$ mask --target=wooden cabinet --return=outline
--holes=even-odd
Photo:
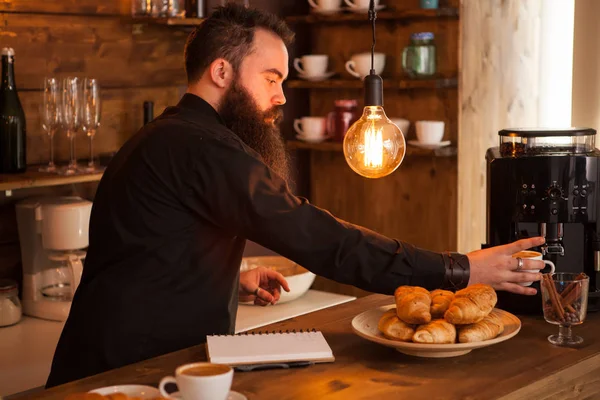
[[[317,145],[293,142],[287,144],[297,152],[309,152],[302,167],[308,169],[309,189],[308,197],[313,204],[327,209],[338,217],[421,247],[438,251],[456,249],[457,203],[457,165],[456,150],[458,122],[459,22],[458,0],[447,1],[440,10],[420,10],[418,0],[385,0],[386,9],[379,12],[376,27],[376,52],[386,53],[386,65],[382,75],[384,82],[384,109],[389,118],[404,118],[411,121],[411,126],[406,135],[408,140],[415,139],[415,120],[440,120],[445,122],[444,140],[451,140],[453,147],[430,152],[408,146],[406,157],[398,170],[385,178],[372,180],[359,176],[347,166],[339,143],[324,143]],[[363,106],[362,82],[345,72],[344,64],[353,54],[371,51],[371,27],[367,14],[343,13],[329,16],[311,15],[288,17],[296,32],[303,32],[296,27],[303,23],[305,48],[297,49],[298,56],[306,54],[328,54],[330,62],[329,69],[338,73],[330,81],[310,82],[295,79],[296,73],[292,70],[287,93],[292,96],[300,92],[308,93],[307,113],[314,116],[325,116],[332,108],[335,99],[358,99],[360,113]],[[418,32],[434,32],[437,55],[437,75],[430,79],[412,80],[403,73],[401,59],[402,49],[409,44],[410,34]],[[313,288],[361,296],[366,292],[318,277]]]

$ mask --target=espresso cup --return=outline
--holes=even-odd
[[[526,250],[518,252],[512,255],[513,259],[518,257],[523,259],[523,260],[527,259],[534,260],[542,260],[545,264],[550,266],[550,274],[555,273],[555,266],[552,261],[542,259],[542,254],[535,251]],[[519,284],[523,286],[529,286],[533,284],[533,281],[529,282],[520,282]],[[522,270],[522,272],[537,273],[541,270]]]
[[[349,7],[355,9],[368,9],[370,4],[370,0],[344,0],[346,4]],[[376,8],[379,4],[379,0],[375,0],[374,5]]]
[[[326,118],[322,117],[303,117],[303,118],[294,120],[294,129],[298,134],[304,138],[309,139],[316,139],[321,138],[325,136]]]
[[[350,60],[346,62],[345,67],[348,72],[353,76],[357,78],[364,79],[364,77],[370,73],[371,65],[371,53],[360,53],[352,56]],[[385,65],[385,54],[381,53],[375,53],[374,60],[374,65],[375,73],[379,75],[383,72]]]
[[[443,138],[444,134],[445,125],[444,121],[417,121],[415,125],[416,125],[416,131],[417,139],[420,143],[425,144],[435,144],[440,143]]]
[[[299,73],[308,77],[314,77],[323,76],[327,72],[328,60],[328,55],[306,55],[299,58],[295,58],[293,63],[294,67]]]
[[[340,9],[342,4],[342,0],[308,0],[310,6],[321,11],[333,11],[338,10]]]
[[[177,368],[175,372],[175,377],[171,376],[164,377],[160,382],[159,386],[159,390],[162,396],[166,398],[181,400],[180,398],[173,397],[165,390],[165,386],[170,383],[176,383],[183,400],[226,400],[229,394],[232,382],[233,374],[233,370],[230,366],[205,362],[201,362],[183,365]]]

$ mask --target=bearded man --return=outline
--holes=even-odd
[[[91,215],[89,247],[81,281],[72,304],[71,311],[57,347],[47,387],[70,381],[205,342],[207,334],[233,334],[239,298],[264,305],[278,301],[281,287],[288,291],[286,280],[277,272],[261,268],[240,274],[240,263],[247,238],[292,260],[320,275],[374,292],[390,294],[400,285],[458,289],[474,283],[489,283],[497,289],[535,295],[535,289],[521,286],[517,283],[540,279],[540,275],[520,270],[544,268],[542,261],[526,260],[519,267],[510,254],[544,243],[540,238],[522,240],[509,245],[463,254],[430,252],[335,218],[328,212],[291,193],[288,186],[289,162],[278,127],[285,98],[282,85],[288,74],[288,47],[294,36],[282,20],[260,11],[232,5],[220,8],[189,36],[184,55],[189,88],[177,106],[168,108],[156,119],[145,126],[121,148],[106,170],[97,190]]]

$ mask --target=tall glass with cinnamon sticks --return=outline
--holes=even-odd
[[[587,311],[587,306],[589,282],[589,277],[583,273],[578,274],[572,273],[555,273],[542,275],[541,288],[544,318],[548,322],[559,326],[559,333],[548,337],[548,341],[553,344],[559,346],[575,346],[583,343],[583,338],[573,335],[571,328],[574,325],[578,325],[583,323],[585,319]]]

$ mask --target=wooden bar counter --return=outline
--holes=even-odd
[[[371,295],[349,303],[268,326],[258,330],[301,329],[314,328],[323,332],[336,357],[335,363],[321,364],[299,369],[235,373],[232,389],[242,393],[250,400],[319,399],[502,399],[600,399],[600,314],[590,314],[583,325],[574,328],[575,332],[584,337],[584,345],[576,349],[555,347],[546,341],[547,336],[558,331],[557,327],[547,323],[540,317],[521,316],[522,329],[516,337],[496,345],[475,350],[464,356],[441,359],[431,359],[411,357],[360,338],[352,332],[351,321],[354,316],[369,309],[393,303],[392,296]],[[68,394],[116,384],[144,384],[156,387],[163,376],[172,375],[177,365],[206,360],[205,346],[200,345],[27,396],[27,398],[62,399]]]

